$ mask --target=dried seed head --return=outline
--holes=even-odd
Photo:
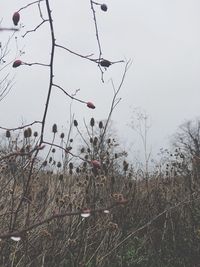
[[[93,145],[96,146],[98,141],[98,138],[96,137],[94,137]]]
[[[103,67],[107,68],[108,67],[112,64],[110,61],[104,59],[100,61],[100,65]]]
[[[90,126],[93,127],[95,123],[95,122],[94,118],[91,118],[90,122]]]
[[[72,143],[73,141],[73,139],[68,140]]]
[[[129,164],[125,161],[123,161],[123,170],[125,171],[129,170],[128,169]]]
[[[31,137],[32,133],[32,129],[30,127],[26,130],[28,131],[28,137]]]
[[[63,134],[65,133],[61,133],[60,138],[63,139],[65,135]]]
[[[28,130],[26,128],[24,131],[24,138],[28,138]]]
[[[72,169],[73,169],[73,163],[71,161],[69,164],[69,168]]]
[[[55,124],[53,124],[52,129],[52,131],[54,134],[57,133],[57,125]]]
[[[8,131],[7,129],[6,134],[6,138],[10,138],[11,136],[9,129]]]
[[[52,153],[56,153],[54,152],[56,151],[54,147],[52,150]]]
[[[78,124],[77,120],[74,120],[74,126],[77,127],[78,125]]]
[[[101,4],[101,6],[100,6],[102,11],[106,12],[107,10],[108,9],[106,4]]]
[[[35,136],[33,137],[37,137],[38,136],[38,132],[35,131],[33,135]]]
[[[59,168],[62,166],[60,161],[59,163],[58,161],[57,166]]]
[[[99,123],[99,128],[102,129],[103,128],[103,124],[101,120]]]
[[[45,160],[42,164],[44,167],[47,166],[47,161]]]

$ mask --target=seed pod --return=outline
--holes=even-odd
[[[52,128],[52,132],[55,134],[57,131],[57,125],[55,124],[53,124]]]
[[[104,59],[100,61],[100,65],[103,67],[107,67],[106,68],[110,66],[112,63],[110,61],[106,60],[104,60]]]
[[[78,125],[78,124],[77,120],[74,120],[74,126],[77,127]]]
[[[87,107],[93,109],[95,109],[95,107],[93,103],[91,102],[87,102]]]
[[[19,67],[22,63],[22,61],[20,60],[15,60],[13,63],[12,67],[15,68]]]
[[[108,9],[106,4],[101,4],[101,10],[105,12],[108,10],[106,9]]]
[[[13,15],[12,19],[15,26],[17,26],[20,19],[20,15],[19,12],[15,12]]]

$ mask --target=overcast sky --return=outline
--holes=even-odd
[[[103,57],[113,61],[123,59],[132,59],[133,63],[127,74],[120,96],[122,100],[114,112],[112,117],[119,135],[124,141],[124,145],[131,144],[137,145],[135,135],[128,125],[131,119],[133,109],[138,107],[146,111],[150,118],[151,124],[149,135],[149,142],[156,150],[167,145],[168,137],[175,132],[177,127],[186,119],[192,119],[199,116],[200,86],[200,0],[104,0],[108,7],[108,12],[103,12],[96,7],[99,30],[103,53]],[[110,78],[114,80],[116,87],[122,74],[124,66],[123,64],[115,64],[108,69],[105,74],[105,83],[102,84],[99,71],[97,65],[57,49],[56,54],[55,82],[64,87],[71,95],[76,89],[80,89],[77,97],[87,101],[95,102],[96,109],[92,111],[79,103],[73,102],[72,111],[81,123],[84,117],[88,121],[93,115],[97,120],[106,119],[113,94]],[[14,79],[14,86],[8,95],[0,104],[0,125],[6,127],[15,127],[23,122],[29,123],[34,120],[41,120],[48,88],[48,69],[39,66],[21,66],[20,68],[7,70]],[[98,49],[95,36],[94,25],[89,0],[51,0],[57,42],[83,55],[93,53],[98,57]],[[40,21],[37,6],[33,6],[20,12],[22,25],[24,26],[18,34],[18,48],[26,52],[18,58],[25,62],[41,62],[48,63],[50,52],[50,41],[48,24],[44,25],[35,32],[27,35],[24,39],[19,38],[25,31],[33,29]],[[47,130],[51,129],[52,123],[57,122],[60,128],[67,129],[67,121],[69,121],[70,105],[71,101],[55,88],[52,94],[48,116]],[[1,0],[0,16],[3,20],[1,26],[6,27],[12,26],[12,13],[31,1],[25,0]],[[16,42],[14,38],[10,45],[10,59],[16,56]],[[11,34],[7,32],[0,32],[0,40],[4,44]]]

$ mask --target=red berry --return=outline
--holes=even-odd
[[[17,26],[20,19],[20,15],[19,12],[15,12],[13,15],[12,19],[15,26]]]
[[[91,102],[87,102],[87,107],[93,109],[95,109],[95,107],[93,103]]]
[[[94,168],[96,168],[96,169],[101,167],[101,166],[100,162],[96,160],[92,160],[91,163]]]
[[[101,10],[106,12],[107,10],[108,9],[106,4],[102,4],[101,6]]]
[[[19,67],[22,63],[22,61],[20,60],[15,60],[12,66],[14,68]]]

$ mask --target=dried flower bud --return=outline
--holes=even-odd
[[[108,10],[106,9],[108,9],[106,4],[101,4],[101,10],[105,12]]]
[[[87,107],[93,109],[95,109],[95,107],[93,103],[91,102],[87,102]]]
[[[57,125],[55,124],[53,124],[52,129],[52,131],[54,134],[57,133]]]
[[[100,61],[100,65],[103,67],[107,68],[108,67],[112,64],[110,61],[104,59]]]
[[[19,12],[15,12],[13,15],[12,19],[15,26],[17,26],[20,19],[20,15]]]
[[[22,63],[22,61],[20,60],[15,60],[13,63],[12,67],[14,68],[19,67]]]

